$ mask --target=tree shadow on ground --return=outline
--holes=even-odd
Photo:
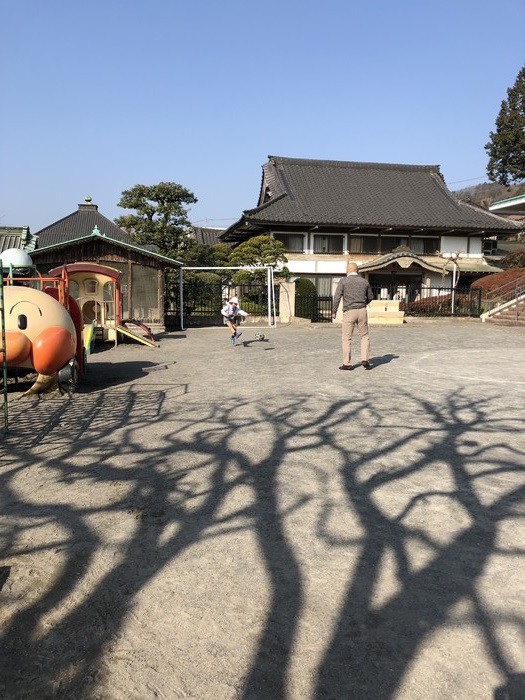
[[[322,406],[309,395],[281,398],[278,407],[247,401],[213,401],[201,406],[198,421],[180,411],[167,390],[136,391],[130,387],[106,392],[96,392],[18,414],[14,429],[7,437],[0,472],[1,509],[12,516],[2,532],[2,560],[32,553],[24,538],[44,523],[53,523],[61,538],[34,546],[50,557],[59,549],[62,562],[52,580],[20,605],[3,626],[0,660],[1,693],[7,697],[93,697],[101,681],[100,666],[108,643],[118,635],[143,588],[167,566],[193,545],[248,528],[255,535],[270,584],[270,600],[252,664],[242,685],[244,698],[286,698],[288,673],[305,602],[304,574],[286,523],[308,498],[298,496],[291,507],[282,507],[279,480],[291,454],[310,470],[338,471],[350,508],[359,520],[360,530],[335,537],[326,526],[331,510],[330,494],[319,489],[321,504],[315,530],[318,541],[343,550],[348,558],[348,587],[338,619],[317,674],[315,698],[393,698],[418,648],[445,621],[452,606],[462,598],[471,601],[475,613],[470,621],[481,632],[493,663],[510,684],[515,671],[501,642],[496,638],[492,613],[476,593],[476,584],[490,556],[497,551],[497,527],[503,520],[516,517],[516,504],[525,500],[525,486],[511,487],[488,503],[477,491],[491,475],[514,476],[524,462],[524,450],[510,447],[506,459],[468,439],[476,430],[515,440],[521,428],[512,415],[495,415],[489,404],[453,393],[436,404],[398,395],[395,401],[407,401],[412,419],[388,424],[388,439],[348,442],[345,431],[351,423],[385,432],[384,420],[370,400],[343,400]],[[106,514],[134,520],[120,546],[118,558],[75,604],[64,605],[81,582],[89,580],[90,569],[104,542],[93,517]],[[417,505],[435,498],[447,498],[468,513],[470,523],[444,544],[409,519]],[[381,561],[386,551],[394,554],[399,591],[380,606],[373,604],[373,589],[379,578]],[[39,472],[56,482],[57,494],[51,499],[36,498],[32,489],[21,490],[20,483],[29,464],[38,464]],[[378,505],[378,495],[388,489],[403,491],[403,479],[416,475],[422,478],[418,493],[408,493],[403,506],[391,509]],[[265,430],[265,457],[255,458],[238,446],[238,432],[248,427],[254,437]],[[451,486],[438,492],[425,488],[424,471],[438,462]],[[222,508],[234,489],[248,487],[254,499],[227,515]],[[415,541],[432,550],[432,558],[424,567],[414,568],[408,546]],[[83,484],[87,494],[101,485],[103,497],[69,498],[62,488]],[[170,428],[156,444],[144,444],[140,436],[169,421]],[[312,449],[327,449],[333,460],[322,466],[311,464]],[[41,622],[62,606],[63,614],[50,628]],[[198,487],[205,472],[206,487]],[[514,619],[523,630],[523,618]]]

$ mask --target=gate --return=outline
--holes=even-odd
[[[295,296],[295,317],[308,319],[316,323],[327,323],[331,322],[333,296],[322,297],[315,295],[310,296]]]

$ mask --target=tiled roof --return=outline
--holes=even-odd
[[[209,246],[215,245],[222,242],[218,237],[226,230],[222,228],[200,227],[195,227],[194,225],[193,229],[195,237],[197,243]]]
[[[0,229],[0,252],[14,248],[21,249],[30,254],[35,248],[37,240],[37,236],[31,234],[28,226],[19,227],[3,226]]]
[[[156,246],[140,246],[136,244],[125,241],[120,241],[108,236],[101,235],[100,231],[96,229],[90,234],[74,239],[72,239],[58,243],[50,244],[47,246],[41,246],[33,252],[32,256],[37,258],[42,254],[46,254],[51,250],[61,250],[91,240],[96,239],[108,241],[112,246],[123,248],[136,250],[148,256],[154,257],[155,259],[164,261],[172,265],[179,266],[184,265],[181,262],[161,254]]]
[[[45,247],[59,243],[62,243],[88,235],[97,227],[101,234],[118,241],[133,243],[132,236],[121,229],[113,222],[98,212],[97,204],[80,204],[78,210],[42,229],[38,233],[38,247]]]
[[[437,165],[411,165],[299,159],[270,156],[263,168],[263,177],[258,207],[244,212],[242,219],[227,230],[222,238],[227,238],[241,223],[262,224],[283,224],[351,226],[378,228],[432,229],[437,230],[509,232],[519,230],[516,225],[479,207],[458,201],[446,187]]]

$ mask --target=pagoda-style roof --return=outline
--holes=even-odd
[[[91,198],[87,197],[84,202],[78,205],[78,210],[39,231],[36,235],[38,239],[38,247],[31,255],[36,258],[48,252],[77,245],[87,241],[102,239],[118,248],[132,250],[138,253],[175,266],[183,265],[178,261],[161,254],[155,245],[143,245],[137,244],[131,235],[99,212],[97,205],[92,203]]]
[[[519,230],[519,226],[480,207],[457,200],[447,188],[437,165],[412,165],[301,159],[270,156],[264,167],[258,207],[244,211],[240,220],[227,229],[221,238],[225,240],[238,240],[246,235],[269,226],[325,226],[369,230],[399,229],[434,232],[453,235],[464,234],[508,234]]]
[[[141,245],[136,243],[132,236],[98,211],[98,205],[93,204],[90,197],[86,197],[84,202],[78,205],[78,210],[70,214],[42,229],[36,235],[38,239],[38,248],[48,247],[52,245],[60,244],[86,236],[96,229],[101,236],[132,245],[138,250],[143,250],[153,252],[158,252],[158,248],[153,245]]]

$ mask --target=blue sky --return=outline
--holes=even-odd
[[[126,212],[116,206],[122,191],[138,183],[178,182],[193,191],[199,200],[189,212],[191,222],[225,227],[256,203],[262,166],[269,154],[294,157],[439,165],[451,190],[484,181],[487,159],[484,149],[501,103],[525,61],[525,3],[521,0],[462,0],[434,2],[381,0],[372,3],[347,0],[267,0],[255,3],[250,0],[92,0],[86,3],[67,0],[0,0],[0,88],[2,101],[0,139],[0,225],[29,225],[33,232],[72,212],[87,194],[110,219]]]

